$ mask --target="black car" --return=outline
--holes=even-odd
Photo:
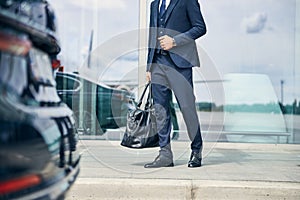
[[[55,32],[54,14],[48,3],[42,0],[18,1],[9,0],[5,1],[1,0],[0,5],[0,199],[62,199],[79,174],[79,164],[80,156],[76,151],[77,135],[73,113],[57,94],[55,81],[51,63],[59,52],[60,48]]]
[[[94,82],[85,77],[83,77],[76,73],[69,73],[57,72],[56,74],[57,90],[60,97],[74,112],[77,128],[83,130],[83,133],[89,135],[93,134],[97,135],[101,135],[105,133],[107,129],[115,129],[126,125],[126,116],[130,104],[129,102],[134,100],[134,95],[129,91],[120,87],[112,87],[102,84]]]

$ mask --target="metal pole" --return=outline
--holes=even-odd
[[[147,30],[146,32],[147,24],[147,1],[145,0],[141,0],[143,1],[139,1],[139,48],[138,52],[139,52],[138,71],[138,93],[139,97],[141,93],[142,92],[143,88],[142,86],[145,85],[146,81],[145,74],[146,69],[146,65],[147,49],[144,47],[147,47]]]
[[[282,106],[284,102],[283,103],[284,99],[284,89],[283,91],[284,80],[282,80],[280,81],[281,85],[281,100]]]
[[[300,55],[299,57],[300,49],[300,18],[299,20],[300,14],[300,0],[296,0],[295,3],[296,3],[295,26],[295,51],[294,55],[295,59],[293,74],[294,75],[293,82],[293,94],[294,98],[299,100],[300,98],[300,87],[298,87],[300,84]],[[291,120],[293,121],[291,129],[292,131],[290,142],[292,143],[296,142],[294,141],[296,133],[296,132],[298,121],[298,116],[295,116],[293,115]]]

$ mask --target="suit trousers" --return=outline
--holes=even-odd
[[[159,144],[161,148],[163,148],[170,145],[171,121],[170,111],[170,107],[169,103],[171,96],[172,90],[179,105],[181,111],[185,122],[190,140],[192,141],[191,146],[192,151],[197,153],[202,151],[202,143],[203,143],[201,134],[199,121],[198,116],[196,111],[194,91],[193,90],[193,81],[192,68],[179,68],[172,60],[169,55],[155,54],[152,67],[151,68],[151,73],[152,91],[153,97],[157,123],[158,132],[159,136]]]

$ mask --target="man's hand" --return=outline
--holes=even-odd
[[[167,35],[165,35],[158,38],[158,39],[160,43],[161,48],[164,50],[169,50],[174,47],[174,43],[173,38]]]
[[[150,82],[151,80],[151,72],[146,72],[146,78],[147,82]]]

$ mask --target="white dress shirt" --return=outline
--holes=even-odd
[[[171,0],[166,0],[166,9],[167,9],[169,5]],[[162,0],[160,0],[159,7],[160,9],[162,2]]]

